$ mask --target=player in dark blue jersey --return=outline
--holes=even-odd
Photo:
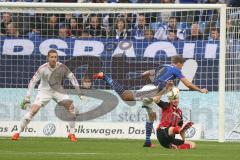
[[[182,56],[176,55],[178,56],[173,56],[171,59],[171,65],[163,65],[159,67],[154,70],[150,70],[143,73],[142,76],[146,78],[147,77],[153,76],[155,77],[153,81],[153,87],[149,89],[136,91],[125,90],[122,85],[121,85],[106,75],[102,72],[93,75],[93,79],[101,79],[105,81],[113,89],[120,95],[122,99],[127,101],[142,100],[143,98],[150,97],[155,97],[153,96],[164,94],[168,88],[172,86],[172,80],[179,79],[183,82],[183,84],[189,88],[190,89],[198,91],[202,93],[208,93],[208,89],[201,89],[189,81],[182,75],[181,70],[183,66],[184,62],[184,58],[180,57]]]

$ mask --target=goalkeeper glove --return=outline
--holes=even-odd
[[[81,94],[81,96],[79,93],[78,97],[79,95],[80,100],[84,100],[86,97]]]
[[[24,100],[22,101],[20,105],[21,109],[26,110],[30,105],[30,99],[28,98],[24,98]]]

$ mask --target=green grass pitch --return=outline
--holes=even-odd
[[[178,160],[240,160],[240,143],[236,142],[221,143],[215,142],[203,142],[197,141],[197,148],[193,150],[183,150],[179,151],[175,150],[165,149],[159,146],[159,145],[155,140],[154,142],[158,146],[154,148],[142,148],[143,140],[131,140],[109,139],[79,139],[79,141],[75,143],[71,142],[66,138],[22,138],[18,141],[11,141],[9,137],[7,138],[0,138],[0,160],[78,160],[133,160]]]

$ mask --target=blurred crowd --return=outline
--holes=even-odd
[[[236,4],[240,4],[240,2],[237,1],[239,0],[0,0],[0,2],[46,2],[63,3],[226,3],[230,5],[235,5],[235,7],[237,7]]]
[[[63,38],[111,38],[119,40],[122,39],[148,40],[146,41],[161,40],[173,41],[176,40],[219,40],[220,34],[219,36],[220,31],[219,14],[217,10],[198,10],[194,11],[173,11],[153,13],[123,13],[81,14],[82,13],[74,14],[54,14],[32,13],[17,13],[1,12],[1,21],[0,36],[17,37],[26,37],[30,38],[35,36],[39,36]],[[93,0],[92,2],[103,3],[103,2],[132,3],[177,3],[197,3],[227,3],[223,0],[151,0],[111,0],[107,1],[103,0]],[[15,2],[90,2],[89,0],[10,0],[5,0],[4,2],[8,1]],[[228,22],[228,28],[231,29],[231,22]]]
[[[239,0],[0,0],[0,2],[46,2],[63,3],[195,3],[193,4],[200,3],[225,3],[229,5],[230,6],[236,7],[240,6],[240,4]]]

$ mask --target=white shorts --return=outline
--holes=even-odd
[[[157,95],[160,91],[158,87],[151,84],[150,84],[143,86],[140,90],[136,90],[134,93],[134,96],[137,100],[148,97],[153,97]]]
[[[71,100],[69,96],[65,94],[55,91],[51,91],[39,90],[34,102],[32,103],[35,104],[36,104],[42,107],[43,107],[48,104],[51,99],[52,99],[56,102],[58,103],[64,100]]]

